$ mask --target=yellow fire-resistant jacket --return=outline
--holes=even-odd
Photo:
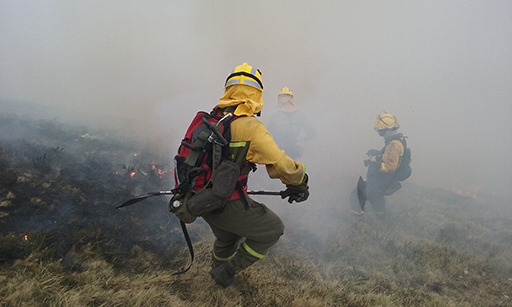
[[[250,143],[248,152],[246,157],[249,162],[266,165],[267,171],[271,178],[279,178],[285,184],[297,185],[303,182],[305,171],[305,166],[300,162],[294,161],[285,154],[284,150],[279,149],[273,138],[264,125],[260,120],[254,117],[242,117],[235,120],[231,123],[231,142],[249,141]]]
[[[231,124],[231,142],[250,142],[248,152],[246,158],[249,162],[266,165],[267,171],[271,178],[279,178],[285,184],[297,185],[303,182],[305,174],[305,166],[301,162],[295,161],[288,157],[283,150],[279,149],[272,136],[262,122],[253,116],[255,114],[261,111],[264,103],[261,95],[261,91],[251,86],[245,85],[233,85],[227,87],[224,94],[215,108],[225,108],[231,106],[236,106],[234,114],[241,117],[234,120]]]
[[[396,171],[399,165],[400,159],[404,152],[404,147],[402,143],[398,140],[393,140],[388,143],[385,147],[383,151],[381,164],[380,169],[381,172],[390,173]]]

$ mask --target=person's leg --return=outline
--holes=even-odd
[[[396,180],[392,180],[391,182],[385,191],[384,195],[385,194],[387,196],[392,195],[399,190],[402,186],[400,182]]]
[[[214,228],[229,232],[245,239],[238,249],[237,253],[229,261],[237,271],[242,270],[264,257],[270,247],[276,243],[284,231],[284,226],[280,218],[271,210],[263,204],[259,203],[248,197],[249,209],[246,209],[242,200],[229,201],[222,213],[218,214],[209,213],[203,217]]]
[[[387,212],[387,210],[385,206],[386,202],[385,196],[383,195],[379,196],[381,197],[375,197],[370,200],[370,204],[371,203],[374,210],[377,215],[384,216]]]
[[[226,262],[233,257],[238,247],[241,237],[233,233],[229,232],[219,228],[212,224],[210,224],[212,231],[216,238],[214,242],[212,257],[212,268],[216,268]]]
[[[209,213],[203,216],[208,223],[219,229],[235,234],[239,237],[244,237],[245,241],[239,246],[237,251],[233,257],[227,262],[229,268],[224,265],[214,270],[210,273],[219,284],[226,286],[218,282],[214,275],[221,276],[227,275],[229,276],[246,268],[264,257],[268,251],[268,249],[278,241],[284,230],[284,226],[280,218],[271,210],[264,205],[253,200],[248,196],[249,209],[246,209],[242,200],[229,201],[222,213],[218,214]],[[219,279],[231,281],[228,277]]]
[[[383,215],[386,213],[386,209],[385,204],[386,204],[385,193],[392,181],[393,174],[385,173],[382,172],[376,167],[368,170],[366,186],[367,198],[370,203],[371,203],[373,208],[378,215]]]

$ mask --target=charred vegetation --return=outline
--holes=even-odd
[[[72,247],[90,244],[100,245],[109,259],[113,261],[122,254],[129,252],[134,245],[142,246],[146,249],[162,252],[174,241],[181,241],[181,235],[173,229],[178,224],[169,222],[173,217],[165,214],[166,201],[164,197],[147,201],[128,210],[114,210],[115,206],[132,197],[134,193],[152,190],[167,189],[171,186],[171,169],[169,157],[163,157],[148,151],[142,143],[121,141],[103,132],[94,132],[85,127],[70,127],[53,120],[36,120],[24,119],[14,116],[2,115],[0,122],[1,135],[0,140],[0,203],[1,263],[6,264],[25,257],[36,249],[44,247],[52,251],[48,256],[53,259],[64,259]]]

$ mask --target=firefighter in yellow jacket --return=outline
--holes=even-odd
[[[289,203],[305,201],[309,197],[308,184],[308,177],[305,171],[305,165],[288,157],[275,143],[272,136],[262,122],[254,116],[260,112],[264,103],[262,97],[263,87],[260,71],[247,64],[247,62],[235,68],[225,81],[225,91],[219,102],[213,109],[221,109],[224,113],[231,112],[237,117],[230,125],[231,132],[230,149],[245,148],[243,159],[248,163],[265,165],[270,178],[278,178],[287,188],[281,196],[287,198]],[[284,226],[280,218],[271,210],[263,204],[256,201],[236,191],[223,209],[203,214],[203,218],[210,226],[216,238],[213,247],[213,262],[210,274],[216,283],[224,287],[234,284],[235,280],[235,274],[253,264],[264,257],[271,246],[275,244],[283,233]],[[242,191],[247,192],[247,180],[244,180]]]
[[[371,203],[374,210],[378,215],[382,215],[386,213],[386,209],[385,205],[386,201],[385,196],[393,194],[403,186],[399,182],[406,179],[411,175],[410,160],[410,151],[407,147],[404,135],[398,132],[400,126],[395,116],[385,112],[378,115],[374,124],[374,128],[380,136],[384,138],[385,146],[382,150],[370,149],[367,153],[370,159],[365,160],[365,164],[368,168],[366,181],[358,184],[358,188],[353,191],[350,196],[350,201],[353,213],[359,215],[364,214],[364,206],[367,200]]]

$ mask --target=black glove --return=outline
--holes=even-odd
[[[371,149],[367,151],[366,155],[372,157],[372,156],[376,156],[380,154],[381,151],[376,149]]]
[[[305,201],[309,197],[308,184],[308,177],[306,173],[304,179],[302,183],[298,185],[286,185],[287,189],[284,191],[280,192],[282,199],[288,197],[288,201],[290,204],[294,201],[299,202]]]

